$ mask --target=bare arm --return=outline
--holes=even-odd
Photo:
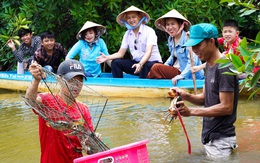
[[[202,93],[194,95],[195,94],[191,94],[187,92],[186,92],[183,90],[179,88],[170,88],[173,89],[179,93],[181,96],[183,101],[184,100],[188,101],[196,105],[204,105],[204,100],[205,96],[204,91],[204,86],[203,89]]]
[[[7,42],[7,44],[12,50],[13,51],[17,50],[16,49],[15,45],[12,39],[9,39]]]
[[[183,101],[179,102],[178,104],[182,105],[178,108],[180,112],[183,116],[195,116],[212,117],[216,117],[220,116],[231,115],[233,111],[234,93],[235,92],[220,92],[220,103],[206,108],[190,108],[185,105]]]
[[[123,58],[127,50],[128,49],[120,48],[119,51],[113,54],[107,56],[101,53],[101,56],[97,57],[96,61],[97,63],[101,63],[106,62],[106,61],[115,59],[119,58]]]
[[[204,63],[198,66],[195,66],[191,67],[191,72],[194,73],[195,73],[201,70],[201,69],[205,69],[206,65],[206,63]]]
[[[41,66],[40,68],[36,62],[35,62],[31,64],[29,68],[30,73],[31,73],[34,78],[32,81],[32,82],[28,87],[26,91],[26,93],[25,97],[31,100],[32,101],[34,101],[41,102],[40,98],[37,97],[38,91],[38,87],[42,77],[42,73]]]

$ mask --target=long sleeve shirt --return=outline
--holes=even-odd
[[[168,45],[170,54],[171,54],[164,64],[169,66],[173,66],[175,62],[176,57],[177,59],[176,63],[177,62],[179,63],[179,67],[178,67],[182,74],[175,76],[175,79],[192,79],[191,66],[190,55],[189,48],[187,47],[182,47],[182,45],[186,42],[187,42],[186,32],[184,31],[183,31],[179,42],[178,45],[175,45],[173,40],[170,35],[168,39]],[[193,53],[194,66],[202,65],[201,64],[201,60]],[[203,70],[201,70],[195,73],[196,77],[196,79],[204,79],[204,74]]]

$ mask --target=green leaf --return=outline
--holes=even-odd
[[[227,58],[223,58],[216,60],[215,63],[229,63],[231,61]]]
[[[245,69],[249,68],[248,67],[251,63],[252,58],[250,57],[247,59],[243,59],[246,61],[245,64]],[[246,56],[245,58],[247,58]]]
[[[259,52],[260,50],[260,48],[255,48],[257,49],[252,49],[251,52]]]
[[[230,66],[230,62],[226,62],[228,63],[224,63],[219,65],[219,69],[226,68],[224,67],[229,67]]]
[[[243,38],[239,44],[241,47],[246,48],[247,48],[247,41],[246,37],[243,37]]]
[[[257,10],[248,10],[246,11],[239,16],[241,17],[246,16],[251,14]]]
[[[229,1],[228,6],[232,6],[236,4],[232,2],[230,2]]]
[[[243,65],[237,69],[238,71],[242,73],[243,72],[245,71],[245,65]]]
[[[250,84],[251,87],[255,87],[255,86],[258,81],[260,77],[260,70],[257,71],[257,72],[253,77]]]
[[[228,72],[224,72],[221,74],[230,75],[237,75],[237,73]]]
[[[260,51],[259,51],[256,58],[255,58],[257,62],[260,60]]]
[[[239,71],[237,71],[239,70],[233,67],[232,67],[230,68],[229,68],[231,72],[238,74],[242,73]]]
[[[234,54],[230,54],[231,58],[233,64],[237,69],[242,66],[242,62],[240,58],[241,57],[239,57]]]
[[[249,3],[250,2],[246,3],[241,3],[239,4],[247,8],[254,8],[255,6],[251,3],[253,2]]]
[[[259,43],[260,43],[260,31],[259,31],[256,36],[255,41]]]
[[[243,57],[246,56],[251,56],[251,52],[245,48],[241,46],[239,46],[238,49],[240,52],[240,53]]]
[[[252,99],[254,96],[255,95],[260,91],[260,88],[257,89],[253,92],[252,92],[248,98],[248,100]]]
[[[11,36],[1,35],[0,34],[0,38],[9,39],[10,37]]]

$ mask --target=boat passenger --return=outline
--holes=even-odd
[[[177,10],[173,9],[155,21],[155,26],[159,29],[168,33],[169,34],[168,41],[168,46],[170,54],[169,58],[168,58],[164,64],[159,64],[161,63],[154,64],[149,73],[147,78],[156,79],[172,79],[173,85],[176,85],[178,80],[183,79],[192,79],[191,67],[191,63],[190,56],[192,56],[195,65],[201,65],[200,59],[187,47],[181,47],[188,39],[186,33],[188,31],[191,24],[184,16],[180,14]],[[204,73],[202,70],[196,73],[196,79],[204,79]]]
[[[102,38],[99,37],[104,34],[106,32],[106,28],[103,26],[99,24],[89,21],[87,21],[82,28],[81,28],[76,37],[78,41],[71,49],[66,57],[66,61],[68,59],[73,59],[77,54],[79,57],[79,61],[83,64],[85,71],[85,75],[88,77],[100,77],[102,72],[100,64],[96,62],[96,57],[100,56],[101,54],[105,55],[109,55],[108,50],[106,44]],[[109,60],[106,64],[110,65]]]
[[[18,32],[18,36],[19,36],[22,42],[19,46],[17,50],[12,39],[9,39],[7,43],[7,44],[12,50],[13,54],[15,58],[22,66],[18,66],[23,70],[20,71],[24,72],[24,70],[28,70],[29,66],[31,63],[33,59],[34,53],[41,45],[41,40],[40,36],[33,36],[32,30],[31,29],[27,29],[21,28]]]
[[[61,44],[56,42],[54,33],[53,33],[49,31],[44,31],[46,32],[41,33],[42,44],[35,52],[34,56],[34,60],[43,67],[47,69],[52,72],[56,73],[59,65],[65,58],[67,54],[67,50]]]
[[[98,63],[102,63],[108,60],[112,60],[111,65],[112,74],[114,78],[123,78],[123,73],[137,75],[141,78],[146,78],[149,71],[153,64],[163,62],[158,48],[157,41],[157,37],[155,31],[150,27],[145,24],[150,20],[150,16],[144,11],[134,6],[131,6],[117,16],[117,21],[121,26],[125,26],[128,30],[125,33],[119,51],[113,54],[108,56],[102,55],[96,59]],[[131,55],[131,59],[123,59],[123,58],[129,48]]]

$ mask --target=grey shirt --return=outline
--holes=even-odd
[[[206,65],[205,90],[205,107],[209,107],[220,103],[220,98],[219,96],[220,92],[234,92],[234,102],[233,113],[230,115],[215,117],[203,117],[202,141],[203,144],[208,143],[210,140],[225,137],[235,136],[235,128],[234,124],[236,120],[237,108],[238,97],[239,91],[238,79],[237,76],[234,76],[222,74],[224,72],[230,71],[228,67],[221,69],[218,68],[220,64],[217,64],[212,67],[210,67],[207,63]]]

